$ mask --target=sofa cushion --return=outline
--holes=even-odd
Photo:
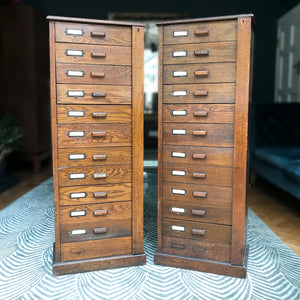
[[[291,178],[292,179],[300,183],[300,159],[292,161],[286,166],[285,173],[285,174]]]

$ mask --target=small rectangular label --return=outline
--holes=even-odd
[[[171,226],[171,230],[176,231],[184,232],[185,231],[185,227],[184,226],[172,225]]]
[[[83,117],[84,115],[84,111],[68,111],[68,116],[71,117]]]
[[[172,116],[186,116],[187,114],[187,110],[172,110]]]
[[[188,53],[187,51],[172,51],[172,57],[186,57]]]
[[[85,229],[78,229],[74,230],[71,230],[70,234],[73,235],[83,235],[87,233],[87,230]]]
[[[65,33],[68,35],[81,36],[82,36],[84,32],[83,31],[82,29],[66,29]]]
[[[72,160],[80,160],[85,159],[85,154],[69,154],[69,159]]]
[[[85,131],[69,131],[68,134],[69,137],[84,137],[85,135]]]
[[[70,212],[70,216],[73,217],[86,216],[86,211],[84,210],[80,211],[72,211]]]
[[[189,32],[188,30],[183,30],[185,31],[173,31],[173,37],[183,37],[188,36]]]
[[[68,90],[67,92],[67,96],[70,97],[84,97],[85,95],[84,91],[74,91]]]
[[[171,207],[171,211],[175,213],[185,213],[185,208],[173,207]]]
[[[186,194],[186,190],[182,189],[173,189],[172,187],[171,192],[172,194],[185,195]]]
[[[85,173],[71,173],[70,175],[69,173],[69,178],[72,179],[84,179],[85,177]]]
[[[185,90],[186,91],[172,91],[172,96],[177,97],[183,96],[187,96],[188,94],[189,93]]]
[[[186,135],[187,131],[184,129],[173,129],[172,132],[173,135]]]
[[[84,76],[84,72],[83,71],[79,71],[67,70],[67,76],[72,77],[82,77]]]
[[[173,170],[171,171],[171,175],[176,176],[185,176],[186,174],[186,172],[185,171]]]
[[[66,51],[66,55],[69,56],[83,56],[84,54],[83,50],[73,50],[67,49]]]
[[[188,75],[188,71],[173,71],[173,77],[187,77]]]
[[[70,198],[73,199],[86,198],[87,194],[84,192],[81,192],[77,193],[72,193],[70,194]]]
[[[171,155],[172,157],[185,158],[186,157],[186,153],[182,152],[172,152]]]

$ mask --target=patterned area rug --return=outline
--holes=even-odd
[[[52,277],[52,247],[54,236],[53,181],[49,179],[17,200],[8,207],[0,212],[0,299],[131,299],[231,299],[245,299],[300,300],[300,258],[293,252],[249,209],[248,224],[248,241],[250,248],[247,279],[239,279],[193,271],[153,265],[153,255],[156,250],[156,221],[148,217],[145,220],[145,251],[147,255],[147,264],[143,266],[93,272],[56,277]],[[151,203],[156,203],[153,194]]]

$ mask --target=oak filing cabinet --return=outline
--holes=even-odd
[[[53,273],[56,275],[145,264],[145,256],[143,249],[143,81],[144,25],[130,23],[49,16],[50,28],[50,54],[53,166],[55,205],[55,239]]]
[[[159,24],[159,86],[158,173],[158,251],[155,255],[155,263],[170,266],[239,277],[246,277],[247,248],[245,238],[247,167],[249,99],[251,95],[251,76],[253,33],[253,14],[233,16],[164,22]]]

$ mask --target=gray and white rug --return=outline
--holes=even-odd
[[[156,250],[156,222],[152,219],[145,218],[145,251],[147,255],[147,264],[143,266],[93,272],[56,277],[52,277],[52,247],[54,237],[53,181],[49,179],[17,200],[8,207],[0,212],[0,299],[114,299],[182,299],[186,300],[199,299],[241,299],[300,300],[300,258],[292,251],[249,209],[248,222],[248,241],[250,248],[247,279],[238,279],[229,277],[154,265],[153,256]]]

